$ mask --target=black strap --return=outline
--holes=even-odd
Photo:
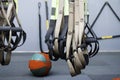
[[[53,33],[55,28],[56,22],[56,20],[50,20],[50,23],[49,28],[47,32],[45,37],[45,41],[48,47],[49,51],[50,59],[54,61],[58,60],[58,56],[54,54],[53,46],[53,42],[54,38],[53,37]],[[53,59],[53,57],[54,57],[54,58]]]
[[[93,57],[94,56],[98,53],[99,49],[99,43],[97,39],[97,36],[92,29],[93,28],[88,27],[91,26],[87,23],[86,22],[86,27],[90,33],[91,36],[88,37],[88,34],[86,39],[87,40],[85,40],[88,46],[90,46],[91,50],[90,48],[89,54],[89,57]]]
[[[8,65],[10,63],[11,57],[11,50],[9,50],[6,52],[3,51],[5,50],[1,51],[2,56],[2,60],[1,65]]]
[[[7,45],[6,47],[5,45],[4,42],[5,44],[5,42],[3,38],[2,38],[4,35],[3,36],[1,31],[0,36],[0,61],[1,65],[8,65],[10,63],[11,55],[11,50],[10,49],[12,48],[9,48],[9,50]],[[8,50],[6,52],[5,50],[7,47]]]
[[[48,3],[49,2],[45,1],[46,13],[46,20],[48,20],[48,14],[49,16],[48,11]]]
[[[68,28],[68,16],[64,16],[64,22],[63,29],[61,31],[59,39],[59,53],[61,58],[63,59],[67,59],[65,58],[66,56],[66,55],[64,51],[65,51],[64,48],[65,50],[66,42],[66,36]]]
[[[43,52],[42,43],[42,38],[41,34],[42,36],[41,24],[41,14],[40,13],[41,3],[39,1],[38,6],[38,11],[39,23],[39,45],[41,52]]]

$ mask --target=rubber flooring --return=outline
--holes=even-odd
[[[112,53],[99,53],[95,56],[92,58],[90,58],[90,60],[89,64],[85,69],[80,72],[82,72],[81,74],[74,77],[71,77],[69,72],[68,67],[65,61],[63,60],[59,60],[55,62],[52,62],[52,67],[50,71],[48,76],[42,77],[37,77],[33,76],[28,67],[28,62],[32,56],[34,54],[28,53],[20,53],[22,54],[18,53],[13,53],[12,56],[10,64],[6,66],[1,66],[0,64],[0,80],[113,80],[113,78],[120,78],[120,53],[116,53],[112,52],[114,53],[110,52]]]

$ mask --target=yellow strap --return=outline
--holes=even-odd
[[[85,22],[89,21],[87,19],[88,14],[89,16],[88,7],[88,1],[86,0],[84,0],[84,4],[85,16]]]
[[[64,15],[69,15],[69,0],[65,0],[64,9]]]
[[[56,0],[56,21],[58,17],[58,15],[59,3],[60,0]]]
[[[14,0],[16,4],[16,10],[18,14],[18,0]]]
[[[56,19],[56,4],[57,0],[52,0],[52,6],[51,15],[51,19],[54,20]]]
[[[49,22],[50,21],[46,20],[46,27],[48,31],[49,26]]]
[[[87,0],[84,0],[84,6],[85,10],[84,8],[85,12],[85,16],[87,13],[88,9],[88,5]]]
[[[52,0],[52,9],[55,9],[51,11],[55,11],[56,12],[52,12],[50,13],[54,13],[56,14],[51,14],[51,18],[52,20],[56,20],[58,16],[58,10],[59,4],[59,0]],[[69,0],[65,0],[65,6],[64,11],[64,15],[69,15]]]
[[[48,31],[49,25],[49,18],[48,20],[47,16],[49,13],[46,15],[46,27]],[[45,0],[45,3],[47,3],[47,9],[48,7],[48,0]],[[47,13],[47,12],[46,11],[46,13]]]
[[[113,37],[111,36],[103,36],[100,38],[105,39],[111,39]]]

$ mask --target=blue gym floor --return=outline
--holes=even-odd
[[[68,68],[66,62],[62,60],[60,60],[56,62],[52,62],[52,68],[48,76],[44,77],[36,77],[32,75],[28,68],[28,62],[31,57],[34,54],[18,54],[20,53],[16,54],[14,54],[16,53],[12,54],[12,58],[11,63],[7,66],[0,66],[0,80],[112,80],[114,78],[119,77],[120,79],[120,53],[99,53],[94,57],[90,59],[90,62],[88,66],[83,70],[82,69],[82,74],[78,75],[79,76],[72,77],[70,76]]]

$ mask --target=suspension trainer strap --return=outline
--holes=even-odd
[[[74,21],[74,1],[70,1],[69,5],[70,3],[69,8],[69,17],[68,28],[67,37],[66,41],[67,39],[66,46],[66,58],[69,70],[72,76],[76,75],[76,73],[73,65],[71,61],[72,61],[72,51],[71,49],[72,47],[71,48],[73,35]]]
[[[5,25],[8,24],[11,28],[11,25],[8,18],[11,16],[10,13],[11,9],[12,11],[13,5],[14,5],[12,1],[8,2],[9,3],[11,4],[9,5],[8,6],[7,13],[9,14],[6,14],[6,12],[4,8],[3,2],[2,1],[0,2],[1,8],[2,13],[3,11],[3,15],[5,18],[6,22],[2,23]],[[11,55],[11,52],[9,51],[7,51],[6,57],[5,56],[4,53],[4,49],[2,49],[0,57],[1,55],[2,57],[1,65],[2,63],[2,65],[6,65],[9,64]],[[9,33],[8,42],[8,46],[11,47],[10,44],[12,35],[12,31],[10,29]],[[5,38],[4,34],[2,34],[2,39],[4,44],[4,38]],[[7,58],[5,60],[4,57]]]
[[[85,24],[84,26],[85,22],[84,24],[85,20],[85,13],[86,15],[85,10],[85,4],[84,0],[80,0],[79,3],[79,7],[80,13],[79,11],[80,15],[80,20],[79,18],[80,22],[79,20],[79,26],[78,31],[79,29],[78,34],[79,40],[78,38],[79,41],[78,46],[81,46],[84,38],[85,37],[84,34],[85,36],[84,32],[84,28]],[[82,67],[86,65],[85,60],[83,54],[84,53],[80,47],[78,47],[78,55],[80,60],[82,64]]]
[[[0,25],[0,29],[1,33],[0,34],[1,35],[0,39],[1,37],[0,41],[2,45],[0,47],[0,61],[2,65],[8,65],[10,63],[11,55],[11,51],[15,50],[16,48],[24,44],[24,43],[26,39],[26,34],[23,30],[20,22],[17,15],[16,10],[16,2],[18,1],[14,0],[16,1],[12,0],[7,0],[5,1],[0,1],[0,8],[1,6],[0,11],[4,14],[0,14],[1,17],[3,17],[1,20]],[[19,27],[16,27],[13,22],[14,18],[16,18],[17,22]],[[23,41],[22,44],[19,44],[21,41],[23,37]],[[13,38],[14,35],[14,40]]]
[[[90,29],[89,24],[88,15],[87,2],[86,0],[55,0],[55,1],[59,1],[58,2],[54,2],[54,1],[51,2],[56,4],[56,3],[60,4],[58,6],[52,5],[52,9],[52,13],[56,13],[57,14],[51,14],[51,16],[49,28],[45,37],[46,43],[48,47],[49,51],[50,58],[55,61],[59,59],[60,58],[66,60],[71,76],[74,76],[80,74],[82,69],[84,69],[89,62],[89,57],[91,57],[95,56],[99,49],[99,44],[96,38],[97,38],[96,35],[92,29]],[[87,30],[90,31],[90,36],[86,34],[85,29],[89,29]],[[89,51],[87,47],[88,47],[89,45],[90,51]],[[56,12],[55,11],[56,9]]]
[[[69,12],[69,0],[65,0],[64,3],[64,17],[63,26],[60,33],[59,38],[59,52],[60,58],[65,59],[66,59],[65,52],[66,39],[67,29],[68,31],[68,26]]]
[[[51,14],[49,27],[45,37],[45,41],[47,45],[48,46],[50,59],[54,61],[58,60],[60,58],[58,56],[54,54],[53,45],[53,38],[54,40],[53,36],[54,30],[56,23],[57,15],[58,1],[59,0],[52,0],[52,7]]]
[[[64,0],[59,0],[59,4],[58,13],[58,17],[56,23],[54,34],[55,38],[54,36],[54,48],[55,54],[58,54],[59,56],[59,48],[58,45],[59,47],[59,43],[58,40],[59,42],[59,37],[61,29],[63,26],[63,20],[64,16],[63,18],[64,14]]]
[[[93,57],[94,56],[98,53],[99,47],[99,43],[97,39],[97,37],[93,30],[89,28],[91,27],[88,26],[91,26],[87,23],[85,26],[88,30],[90,32],[89,37],[87,34],[86,36],[85,43],[90,47],[90,51],[88,53],[89,57]],[[87,55],[86,54],[86,56],[87,56]]]
[[[73,56],[74,56],[72,61],[74,62],[72,62],[75,70],[75,73],[76,75],[81,73],[82,65],[80,60],[79,59],[77,45],[78,47],[79,36],[78,32],[79,34],[79,29],[80,25],[79,27],[80,15],[80,4],[79,0],[75,0],[74,9],[75,7],[74,11],[75,9],[74,20],[74,32],[72,42],[73,52]]]
[[[14,10],[15,17],[19,26],[20,27],[15,27],[17,28],[21,28],[21,31],[18,37],[14,46],[12,50],[16,49],[16,48],[21,46],[25,43],[27,35],[26,36],[26,32],[22,29],[22,26],[17,14],[15,6],[13,6],[13,10]],[[20,43],[22,39],[22,43],[20,45]],[[17,37],[17,32],[16,35]]]

